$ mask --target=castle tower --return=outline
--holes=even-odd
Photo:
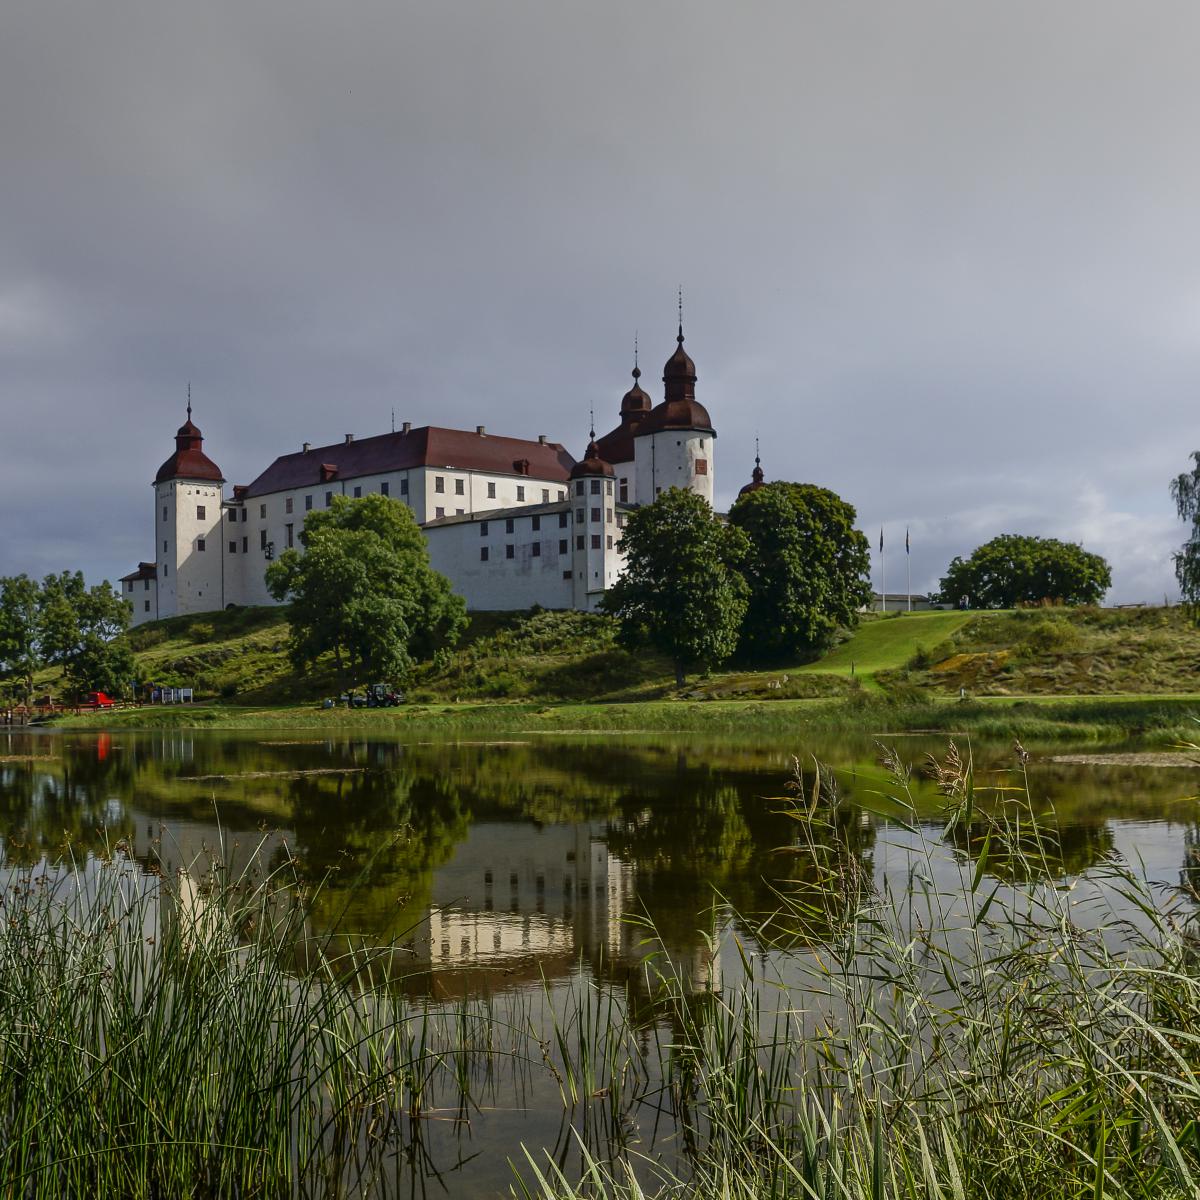
[[[755,466],[752,472],[752,478],[751,482],[743,486],[739,492],[739,498],[760,489],[765,486],[765,477],[761,466],[761,462],[758,450],[757,437],[756,439],[756,449]]]
[[[636,491],[636,503],[649,504],[663,491],[671,487],[682,487],[696,492],[712,504],[714,496],[713,461],[716,435],[706,409],[695,399],[696,367],[684,348],[684,337],[680,320],[676,350],[664,366],[664,401],[650,412],[634,431]]]
[[[596,441],[599,458],[613,465],[616,477],[617,500],[622,503],[636,503],[635,434],[652,410],[654,401],[640,386],[641,371],[637,364],[635,350],[635,364],[632,371],[633,385],[621,399],[619,425]]]
[[[220,470],[203,451],[203,436],[191,419],[191,406],[189,397],[186,422],[176,431],[176,450],[158,470],[154,483],[155,505],[155,543],[157,570],[158,616],[163,617],[224,608],[223,554],[221,545],[222,487],[224,480]]]
[[[574,584],[574,608],[594,610],[605,589],[614,583],[619,572],[618,529],[616,522],[613,467],[600,457],[593,431],[584,459],[575,464],[570,473],[570,498],[573,510],[574,547],[573,562]]]

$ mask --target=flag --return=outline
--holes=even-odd
[[[906,526],[906,535],[905,546],[906,554],[910,553],[909,531]]]
[[[883,527],[881,527],[879,543],[879,550],[881,554],[884,549]]]

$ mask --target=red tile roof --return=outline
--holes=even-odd
[[[138,581],[146,579],[156,579],[157,572],[155,563],[139,562],[138,569],[134,572],[120,578],[120,582]]]
[[[279,457],[245,489],[247,497],[318,485],[332,473],[342,480],[422,467],[435,467],[477,471],[499,475],[515,475],[556,482],[567,482],[574,460],[561,445],[430,426],[319,447]]]

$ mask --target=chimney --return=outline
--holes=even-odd
[[[302,449],[304,453],[308,453],[311,448],[311,442],[304,442]]]
[[[484,425],[477,425],[476,431],[479,436],[486,436],[486,429]]]
[[[547,435],[543,434],[538,434],[538,443],[541,445],[547,445]]]
[[[411,421],[404,421],[402,425],[402,433],[407,434],[411,432],[412,426]]]
[[[351,433],[347,433],[345,436],[345,444],[350,445],[353,441],[355,436]]]

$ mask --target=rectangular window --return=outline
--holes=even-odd
[[[198,552],[204,552],[206,548],[206,543],[204,538],[198,538],[196,544],[196,548]]]
[[[241,552],[244,554],[248,552],[248,537],[243,536],[241,540]]]
[[[488,534],[488,522],[483,520],[480,524],[480,536],[485,538]]]
[[[461,508],[455,508],[455,515],[465,515],[465,510]]]
[[[532,542],[531,553],[532,557],[540,557],[541,551],[541,546],[540,542]]]
[[[143,580],[144,586],[144,591],[148,591],[150,583],[149,579]],[[131,585],[131,591],[132,589],[132,583]]]
[[[146,613],[150,613],[150,600],[145,600],[144,603],[144,610]]]
[[[439,519],[445,517],[445,508],[441,506],[435,507],[435,519]]]
[[[353,494],[354,498],[361,498],[362,494],[362,489],[361,485],[354,487]]]
[[[237,519],[237,510],[232,508],[227,511],[227,518],[230,523],[236,523]]]
[[[613,484],[612,480],[606,480],[605,487],[605,494],[612,497],[613,491]]]
[[[311,494],[305,495],[305,511],[311,511],[313,507],[313,498]]]
[[[594,523],[598,523],[601,519],[601,509],[597,507],[593,507],[590,511],[591,521]]]
[[[267,547],[267,531],[264,529],[260,531],[260,549],[265,550]]]
[[[485,562],[488,561],[489,553],[489,547],[485,546],[480,548],[480,560]]]
[[[409,490],[408,479],[404,477],[401,481],[400,491],[402,495],[408,495]]]
[[[626,479],[621,479],[619,487],[619,502],[624,503],[628,503],[628,484]]]
[[[583,550],[585,547],[585,539],[583,534],[577,535],[576,542],[576,546],[577,550]]]
[[[330,508],[332,504],[333,494],[332,490],[325,493],[325,507]]]
[[[506,521],[506,533],[510,534],[514,532],[515,524],[514,519],[508,518]]]
[[[515,546],[511,543],[506,545],[505,549],[506,551],[506,559],[513,559],[515,556]]]
[[[286,523],[286,544],[288,549],[294,548],[294,527],[292,523]]]
[[[163,546],[163,552],[166,553],[168,552],[168,541],[164,539]]]
[[[237,551],[237,544],[236,539],[229,541],[229,550],[230,554],[235,554]]]
[[[569,520],[569,515],[566,511],[559,514],[559,528],[567,528]]]
[[[487,494],[488,498],[496,498],[496,482],[489,482],[487,485]]]
[[[439,476],[435,478],[435,493],[444,493],[445,489],[445,482],[444,477]]]
[[[593,534],[591,537],[591,549],[596,550],[601,549],[601,535],[597,534]]]
[[[582,507],[576,510],[575,519],[577,524],[583,524],[585,520],[585,511]]]
[[[560,539],[559,544],[559,554],[565,554],[568,552],[568,541],[565,539]]]
[[[169,566],[166,562],[163,565],[163,571],[164,577],[169,576]]]
[[[168,508],[164,505],[162,512],[162,519],[164,522],[168,521]]]
[[[572,577],[572,573],[569,569],[563,572],[562,577],[564,581],[569,581]]]
[[[455,495],[464,495],[464,480],[460,478],[455,480]]]
[[[266,519],[267,513],[267,507],[265,503],[261,503],[260,506],[260,519]]]
[[[607,535],[607,549],[612,550],[613,548],[613,535]]]
[[[535,515],[531,519],[531,526],[533,531],[540,531],[540,516]]]
[[[581,497],[584,493],[584,484],[583,480],[577,480],[575,484],[575,494]]]
[[[695,474],[705,476],[708,474],[708,464],[706,459],[695,459]]]
[[[542,503],[548,503],[550,496],[549,489],[542,489],[541,494]]]
[[[295,510],[293,508],[294,502],[292,497],[287,497],[285,500],[285,513],[290,514]]]
[[[206,520],[206,509],[204,505],[199,505],[196,510],[197,520]]]
[[[609,507],[606,511],[606,523],[613,523],[613,510]]]
[[[590,481],[591,485],[590,490],[593,495],[600,495],[600,479],[593,479]]]
[[[389,496],[390,492],[390,485],[388,481],[382,481],[380,487],[380,491],[383,496]]]
[[[525,494],[525,487],[522,485],[517,485],[517,501],[522,502],[526,499]]]

